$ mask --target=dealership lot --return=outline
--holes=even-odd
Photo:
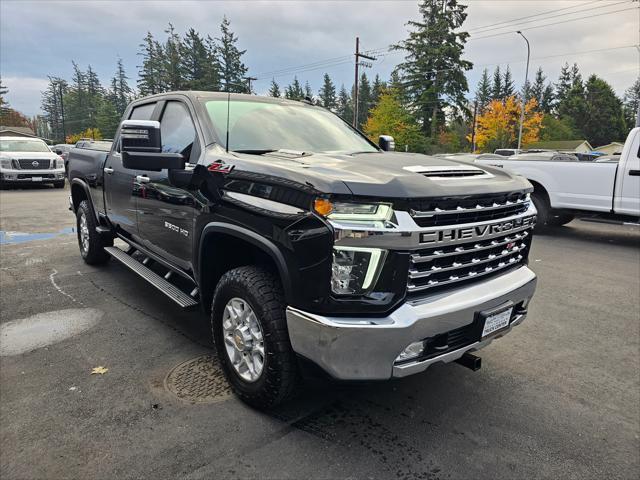
[[[199,313],[182,313],[144,281],[115,262],[99,268],[86,266],[79,256],[72,215],[67,209],[67,191],[43,187],[0,192],[0,321],[4,325],[0,339],[0,470],[1,478],[130,477],[324,478],[635,478],[640,467],[640,228],[571,222],[552,236],[536,236],[530,258],[531,266],[539,276],[538,290],[525,323],[481,352],[484,367],[475,373],[458,365],[437,365],[421,374],[398,381],[363,385],[310,384],[297,401],[267,415],[248,408],[215,382],[217,390],[204,401],[188,402],[171,392],[173,368],[212,351],[206,316]],[[91,374],[93,367],[107,367],[105,374]]]

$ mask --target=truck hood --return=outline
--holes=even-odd
[[[274,175],[311,186],[324,193],[355,195],[360,196],[388,198],[417,198],[500,193],[532,188],[528,181],[522,177],[513,175],[501,169],[414,153],[386,152],[363,153],[350,155],[334,154],[316,154],[301,156],[291,156],[275,152],[259,156],[255,155],[238,154],[232,161],[238,170],[246,170],[267,175]],[[439,171],[460,168],[481,170],[480,174],[472,176],[454,177],[439,176]]]
[[[55,159],[59,157],[58,155],[52,152],[12,152],[6,151],[1,153],[0,154],[0,158],[24,159],[45,160],[50,160]]]

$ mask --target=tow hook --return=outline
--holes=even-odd
[[[481,367],[481,358],[470,353],[465,353],[462,357],[454,361],[457,363],[474,371],[478,371]]]

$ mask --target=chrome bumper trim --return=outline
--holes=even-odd
[[[470,285],[406,302],[386,317],[376,318],[346,317],[329,317],[302,311],[289,306],[286,311],[289,334],[294,351],[314,362],[335,378],[345,380],[380,380],[409,375],[424,370],[433,363],[453,361],[463,355],[465,351],[482,348],[493,339],[485,340],[422,362],[394,365],[395,360],[401,351],[411,343],[459,328],[472,323],[477,312],[494,308],[508,301],[516,303],[532,298],[536,284],[536,276],[528,267],[524,266],[503,275]],[[499,335],[504,335],[515,325],[522,322],[524,316],[513,321],[510,328]]]

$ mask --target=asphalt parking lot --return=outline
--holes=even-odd
[[[78,254],[73,217],[67,209],[68,189],[40,188],[0,191],[0,361],[0,477],[4,479],[39,478],[323,478],[436,479],[479,478],[637,478],[640,464],[640,228],[600,225],[575,221],[550,236],[536,236],[530,261],[540,280],[527,322],[480,353],[484,366],[476,373],[455,364],[434,366],[425,373],[397,381],[356,386],[316,384],[307,387],[298,401],[269,414],[254,411],[220,388],[220,395],[208,402],[186,402],[168,390],[167,374],[181,363],[213,352],[205,316],[199,313],[182,313],[152,287],[114,261],[99,269],[85,265]],[[103,374],[90,374],[99,365],[109,370]],[[42,326],[57,325],[55,332]]]

